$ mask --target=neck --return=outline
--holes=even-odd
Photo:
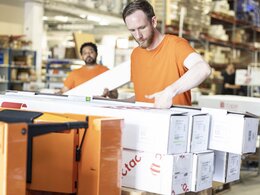
[[[145,49],[149,50],[147,51],[155,49],[162,41],[164,37],[164,35],[160,33],[157,29],[155,29],[153,41],[151,45]]]
[[[97,65],[98,64],[85,64],[85,67],[89,69],[95,68]]]

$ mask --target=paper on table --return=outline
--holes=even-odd
[[[114,68],[105,72],[82,84],[66,92],[65,95],[90,96],[101,95],[102,95],[105,88],[107,88],[111,90],[115,89],[129,82],[130,80],[130,61],[128,61],[121,64],[120,64]]]

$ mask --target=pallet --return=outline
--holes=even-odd
[[[127,188],[123,187],[122,190],[122,191],[121,195],[158,195],[160,194],[152,193],[143,191],[135,190],[137,189]],[[183,194],[180,195],[212,195],[212,188],[210,188],[199,192],[190,192]]]
[[[229,183],[224,184],[222,183],[217,182],[213,182],[212,195],[217,195],[215,194],[219,195],[231,190],[231,184]]]
[[[157,194],[148,192],[137,190],[135,189],[122,187],[121,191],[121,195],[159,195]]]

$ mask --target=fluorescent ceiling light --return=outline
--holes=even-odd
[[[104,20],[104,19],[100,21],[99,24],[105,26],[110,24],[111,23],[107,20]]]
[[[94,25],[89,24],[79,25],[76,24],[72,25],[73,24],[67,25],[63,25],[61,24],[57,26],[57,29],[62,30],[92,30],[94,29]]]
[[[98,23],[102,21],[101,17],[96,16],[92,15],[88,15],[87,18],[87,20],[91,21],[98,22]]]
[[[55,16],[54,19],[58,21],[65,22],[69,21],[68,20],[68,17],[66,16]]]
[[[80,14],[80,16],[82,19],[86,19],[87,17],[88,16],[84,14]]]

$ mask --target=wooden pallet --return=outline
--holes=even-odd
[[[184,194],[186,195],[212,195],[212,188],[208,188],[210,189],[206,189],[199,192],[188,192]]]
[[[137,189],[127,188],[124,187],[123,186],[122,191],[121,195],[160,195],[158,194],[142,191],[136,190]],[[212,188],[207,189],[199,192],[194,193],[196,192],[189,192],[181,195],[213,195],[212,192]]]
[[[135,189],[122,187],[121,191],[121,195],[159,195],[157,194],[148,192],[137,190]]]
[[[231,184],[229,183],[225,184],[217,182],[213,182],[212,195],[217,195],[215,194],[219,195],[224,193],[230,190],[231,190]]]

